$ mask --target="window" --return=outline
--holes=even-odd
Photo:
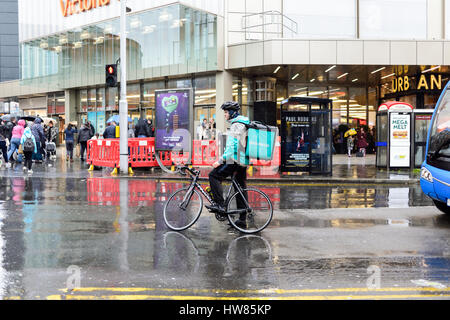
[[[298,32],[296,37],[301,38],[356,38],[356,0],[317,0],[313,1],[307,0],[283,0],[283,14],[297,23],[298,27]]]
[[[200,77],[195,79],[195,105],[214,104],[216,103],[216,89],[215,76],[211,76],[207,77]]]
[[[360,38],[373,39],[426,39],[427,35],[427,0],[360,0],[360,14],[359,18],[360,34]]]

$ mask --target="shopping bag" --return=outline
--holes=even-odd
[[[23,146],[24,145],[20,144],[18,150],[18,154],[23,154]]]
[[[77,144],[76,149],[76,157],[80,157],[80,146],[81,145]]]

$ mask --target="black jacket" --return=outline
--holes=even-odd
[[[142,119],[140,119],[137,124],[135,128],[135,137],[138,137],[143,135],[147,137],[151,137],[151,130],[146,120]]]
[[[83,126],[80,130],[78,136],[78,143],[83,142],[87,142],[91,137],[91,133],[90,129],[85,126]]]
[[[115,134],[116,128],[117,127],[113,125],[109,125],[105,130],[103,134],[104,139],[112,139],[116,138]]]

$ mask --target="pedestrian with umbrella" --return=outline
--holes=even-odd
[[[357,134],[356,130],[352,128],[352,129],[349,130],[345,132],[344,137],[347,138],[347,145],[348,157],[352,157],[352,153],[354,146],[354,138],[353,136]]]

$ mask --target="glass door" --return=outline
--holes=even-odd
[[[426,147],[426,143],[428,131],[432,117],[432,113],[428,114],[414,114],[414,163],[415,167],[420,167],[425,159]]]
[[[389,130],[388,125],[388,116],[387,112],[382,114],[377,114],[377,122],[376,126],[377,130],[376,155],[376,167],[387,167],[387,159],[388,131]]]

